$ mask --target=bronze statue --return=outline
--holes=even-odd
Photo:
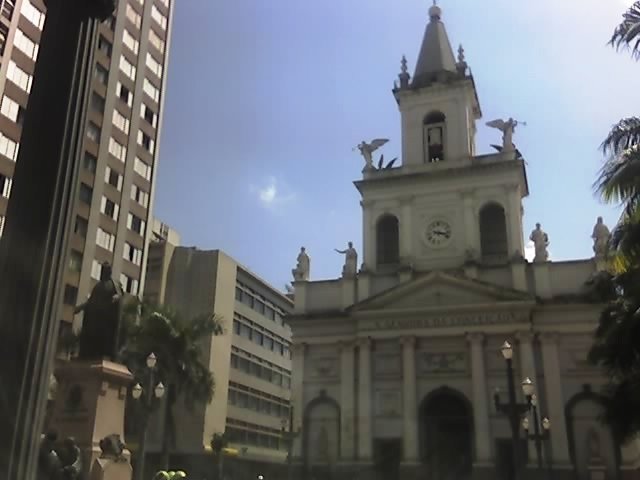
[[[75,308],[75,314],[83,310],[84,314],[82,328],[80,334],[80,344],[79,359],[84,360],[101,360],[105,357],[115,361],[117,350],[121,312],[122,291],[120,285],[113,280],[111,265],[106,261],[102,266],[100,281],[94,287],[87,301]]]
[[[38,480],[82,480],[82,456],[80,451],[73,438],[69,437],[64,440],[61,447],[55,448],[58,434],[54,432],[50,432],[42,436],[40,447],[40,452],[38,462]]]

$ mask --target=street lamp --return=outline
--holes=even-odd
[[[293,456],[292,457],[293,443],[294,439],[299,435],[300,431],[294,431],[293,426],[293,406],[291,406],[289,410],[289,418],[282,418],[282,426],[281,430],[282,434],[282,438],[286,441],[287,451],[287,480],[293,480],[292,464]]]
[[[529,407],[529,411],[532,412],[534,432],[530,433],[530,425],[529,418],[525,417],[522,422],[523,429],[527,438],[534,441],[536,451],[538,467],[541,471],[543,469],[542,446],[542,442],[549,438],[549,432],[551,425],[550,421],[546,416],[539,422],[538,409],[538,402],[537,395],[535,395],[533,382],[528,378],[522,382],[523,392],[527,399],[527,403]],[[542,425],[542,432],[539,430]]]
[[[529,408],[528,403],[517,403],[513,369],[513,346],[506,340],[500,349],[502,355],[506,362],[507,377],[508,383],[508,403],[502,403],[497,390],[494,395],[495,410],[507,416],[510,424],[512,436],[513,474],[515,480],[518,476],[518,471],[520,464],[519,430],[520,424],[520,420]],[[524,380],[523,386],[529,388],[529,381]]]
[[[143,413],[141,419],[141,427],[138,457],[136,468],[136,480],[143,480],[143,475],[146,450],[148,416],[155,400],[163,398],[165,391],[165,387],[162,382],[155,383],[155,370],[157,362],[157,356],[152,352],[147,356],[146,361],[147,372],[146,375],[146,388],[143,388],[141,384],[137,383],[132,389],[131,393],[134,400],[142,402],[143,408]]]

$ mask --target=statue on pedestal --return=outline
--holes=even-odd
[[[596,258],[603,258],[607,256],[609,247],[609,241],[611,233],[607,226],[603,222],[603,218],[599,216],[593,230],[591,238],[594,240],[593,249]]]
[[[308,281],[310,273],[310,259],[306,251],[305,247],[301,247],[300,252],[297,258],[297,264],[296,268],[292,270],[294,281]]]
[[[101,360],[105,358],[115,360],[119,331],[121,313],[122,293],[121,287],[112,278],[112,270],[110,264],[106,262],[102,264],[100,281],[94,287],[87,301],[75,308],[74,313],[84,312],[83,324],[80,334],[80,346],[79,359],[84,360]]]
[[[356,276],[357,270],[357,253],[355,249],[352,242],[348,242],[348,248],[344,250],[334,249],[337,253],[345,255],[345,263],[343,267],[342,274],[342,278],[352,278]]]
[[[515,151],[515,146],[513,143],[513,135],[515,131],[516,126],[520,124],[526,125],[525,123],[516,121],[512,118],[505,121],[501,119],[497,119],[493,121],[487,122],[487,126],[500,130],[503,134],[503,141],[502,152],[506,153]]]
[[[369,143],[363,141],[355,147],[359,150],[365,161],[365,170],[372,170],[376,168],[373,165],[373,158],[372,156],[373,152],[385,144],[390,140],[384,139],[379,138],[373,140]]]
[[[535,253],[534,262],[544,262],[548,260],[548,253],[547,248],[550,243],[547,235],[541,228],[541,223],[536,223],[536,228],[532,232],[529,238],[534,243],[535,249]]]

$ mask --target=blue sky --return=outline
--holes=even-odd
[[[312,279],[338,277],[343,259],[332,250],[351,240],[361,252],[361,209],[353,181],[361,176],[362,160],[352,149],[362,138],[386,137],[392,139],[383,151],[388,158],[401,154],[399,114],[390,90],[399,70],[400,57],[405,53],[412,72],[432,2],[425,0],[331,0],[323,2],[238,0],[222,2],[207,0],[176,0],[155,205],[155,215],[181,232],[183,244],[207,249],[220,248],[281,289],[289,281],[299,247],[305,245],[311,257]],[[526,236],[538,221],[549,235],[552,260],[583,258],[592,255],[590,233],[598,214],[612,227],[618,211],[597,201],[591,187],[603,158],[597,148],[610,127],[618,118],[639,113],[640,97],[637,81],[640,65],[605,44],[630,0],[524,0],[442,0],[443,18],[454,50],[462,42],[479,91],[484,117],[479,124],[478,151],[488,153],[501,134],[484,126],[485,121],[512,116],[529,124],[517,130],[515,141],[527,160],[530,195],[524,202]]]

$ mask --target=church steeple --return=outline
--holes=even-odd
[[[429,23],[427,24],[415,70],[413,77],[412,87],[417,88],[427,85],[433,81],[444,75],[457,74],[458,72],[454,55],[445,27],[441,20],[442,10],[435,2],[429,9]]]

